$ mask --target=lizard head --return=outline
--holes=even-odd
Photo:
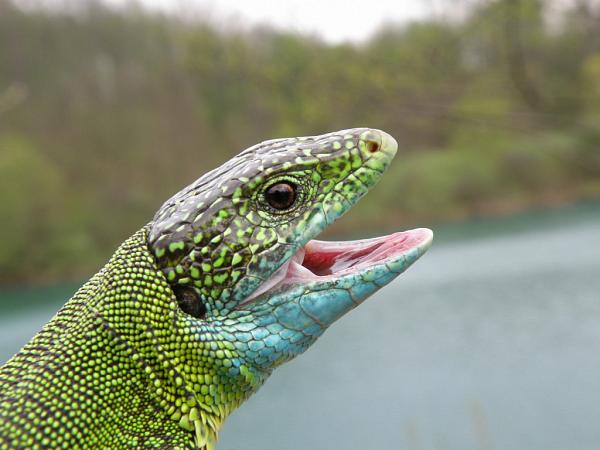
[[[379,130],[360,128],[311,137],[270,140],[247,149],[220,167],[208,173],[167,201],[157,213],[149,228],[148,245],[158,265],[179,304],[174,316],[188,347],[181,357],[183,364],[196,381],[190,382],[201,405],[225,415],[258,388],[275,367],[303,352],[336,320],[400,274],[425,252],[432,239],[431,231],[423,229],[397,233],[379,238],[345,242],[323,242],[313,238],[347,211],[378,182],[396,153],[397,143],[391,136]]]

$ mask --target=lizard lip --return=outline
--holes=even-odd
[[[384,265],[390,262],[399,260],[417,248],[421,254],[425,252],[432,242],[433,234],[429,229],[421,228],[403,232],[398,232],[388,235],[375,238],[350,241],[328,241],[312,240],[299,250],[251,294],[241,305],[247,304],[263,294],[275,290],[281,286],[291,284],[295,285],[331,281],[348,275],[357,274],[375,266]]]

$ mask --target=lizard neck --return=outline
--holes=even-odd
[[[0,416],[10,417],[20,434],[13,436],[13,443],[22,442],[26,448],[32,442],[44,448],[44,442],[55,442],[59,434],[68,448],[176,448],[212,450],[220,427],[227,416],[265,381],[250,369],[238,370],[242,374],[224,389],[223,381],[229,375],[227,366],[202,365],[203,353],[233,351],[214,341],[203,347],[185,345],[193,338],[180,323],[181,317],[175,298],[146,247],[146,230],[142,229],[123,244],[105,267],[80,289],[55,317],[20,353],[0,369]],[[39,417],[44,428],[31,423],[31,415]],[[71,432],[64,434],[61,426],[66,426]]]
[[[212,449],[224,419],[263,384],[265,376],[248,367],[237,368],[238,377],[231,378],[231,361],[236,360],[235,347],[227,341],[209,339],[216,331],[208,327],[200,333],[181,325],[187,319],[181,312],[169,286],[146,247],[147,230],[143,228],[122,245],[99,276],[98,293],[89,297],[94,299],[88,307],[97,310],[97,316],[114,342],[114,350],[127,354],[139,375],[138,382],[145,386],[145,395],[162,414],[164,419],[170,421],[193,436],[197,448]],[[214,355],[227,354],[221,365],[214,365]],[[191,347],[187,345],[197,335],[202,336],[202,341]],[[202,364],[211,357],[212,364]]]

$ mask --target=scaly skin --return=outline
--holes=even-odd
[[[0,369],[0,449],[213,449],[219,428],[227,416],[262,385],[275,367],[305,351],[333,322],[410,266],[429,247],[430,235],[403,253],[343,271],[304,279],[299,275],[263,292],[260,287],[306,245],[306,252],[319,246],[318,241],[308,242],[358,201],[378,181],[396,153],[396,141],[379,130],[353,129],[316,137],[272,140],[252,147],[181,191],[161,207],[154,220],[127,240],[99,273],[86,283],[29,344]],[[282,211],[270,206],[264,191],[282,181],[297,187],[294,205]]]

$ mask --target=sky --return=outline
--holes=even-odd
[[[275,28],[318,36],[330,43],[351,42],[362,42],[387,23],[405,23],[433,16],[445,20],[462,17],[471,7],[485,3],[486,0],[99,0],[106,3],[119,6],[140,4],[147,9],[173,13],[182,17],[205,20],[215,25],[223,24],[230,28],[249,28],[255,26],[266,25]],[[39,4],[76,6],[81,0],[12,0],[23,6]],[[547,10],[557,12],[571,6],[579,0],[544,0],[552,6]],[[600,0],[586,0],[593,4],[600,8]]]
[[[336,43],[347,41],[360,42],[372,35],[382,24],[389,22],[405,22],[425,17],[435,13],[442,0],[138,0],[142,5],[163,11],[190,14],[191,11],[198,16],[208,16],[209,20],[216,23],[223,21],[245,27],[263,24],[268,24],[275,27],[319,36],[329,42]],[[108,0],[113,4],[126,4],[130,0]]]

